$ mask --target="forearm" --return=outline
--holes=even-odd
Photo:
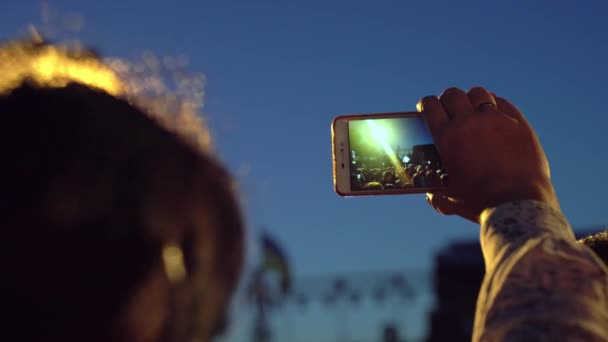
[[[474,341],[521,341],[523,337],[537,341],[576,340],[595,341],[608,341],[608,279],[606,266],[586,247],[576,243],[573,233],[562,213],[541,202],[524,201],[505,204],[483,213],[481,223],[481,242],[486,264],[486,275],[479,294],[474,333]]]

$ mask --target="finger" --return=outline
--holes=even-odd
[[[490,109],[494,109],[498,106],[492,94],[484,88],[480,87],[473,87],[468,91],[467,95],[472,106],[476,110],[480,112],[486,111]]]
[[[498,109],[500,110],[514,119],[529,130],[536,139],[539,145],[538,139],[532,127],[518,108],[509,101],[501,97],[497,96],[493,94],[497,102]],[[550,167],[546,159],[546,166],[547,174],[550,175]]]
[[[524,116],[519,109],[515,107],[512,103],[505,99],[494,94],[494,97],[496,101],[498,109],[508,115],[515,119],[519,122],[528,125],[528,123]]]
[[[427,193],[427,201],[435,210],[441,214],[446,215],[457,215],[476,223],[479,223],[479,216],[476,211],[471,208],[467,207],[463,202],[457,201],[452,199],[441,192],[437,192],[435,193]]]
[[[421,112],[434,140],[436,144],[439,137],[444,128],[448,123],[449,120],[446,112],[438,98],[435,96],[428,96],[423,98],[418,102],[417,107],[418,111]]]
[[[456,88],[449,88],[445,90],[439,98],[448,115],[449,118],[454,119],[472,114],[475,111],[468,97],[465,92],[460,89]]]
[[[455,215],[457,212],[457,205],[453,202],[449,200],[449,198],[442,193],[438,192],[434,193],[426,193],[427,202],[438,212],[444,215]]]

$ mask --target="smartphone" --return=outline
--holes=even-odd
[[[401,112],[395,113],[345,115],[336,117],[332,123],[333,175],[335,192],[343,196],[425,193],[443,188],[447,185],[447,173],[442,165],[441,160],[430,133],[420,113],[416,112]]]

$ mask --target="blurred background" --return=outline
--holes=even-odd
[[[606,222],[604,172],[608,167],[605,132],[608,122],[605,103],[608,49],[604,41],[608,33],[607,2],[588,0],[558,4],[553,1],[340,1],[336,0],[278,1],[153,1],[133,0],[113,1],[26,0],[0,3],[0,38],[7,39],[27,35],[31,24],[47,38],[57,41],[77,40],[108,57],[141,62],[152,56],[163,61],[174,60],[205,76],[203,117],[211,129],[217,151],[238,180],[249,228],[248,269],[234,304],[231,328],[224,341],[468,341],[476,293],[483,273],[483,263],[477,242],[478,227],[459,218],[440,216],[427,206],[423,195],[340,198],[332,191],[330,122],[335,115],[415,110],[417,99],[454,85],[466,89],[480,84],[515,103],[524,112],[542,140],[552,166],[552,176],[565,213],[579,235],[601,230]]]

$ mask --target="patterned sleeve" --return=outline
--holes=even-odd
[[[504,204],[483,213],[481,221],[481,245],[486,265],[486,274],[478,297],[473,336],[473,341],[493,342],[512,341],[608,341],[608,268],[589,248],[576,242],[573,232],[563,214],[541,202],[533,201],[523,201]]]

